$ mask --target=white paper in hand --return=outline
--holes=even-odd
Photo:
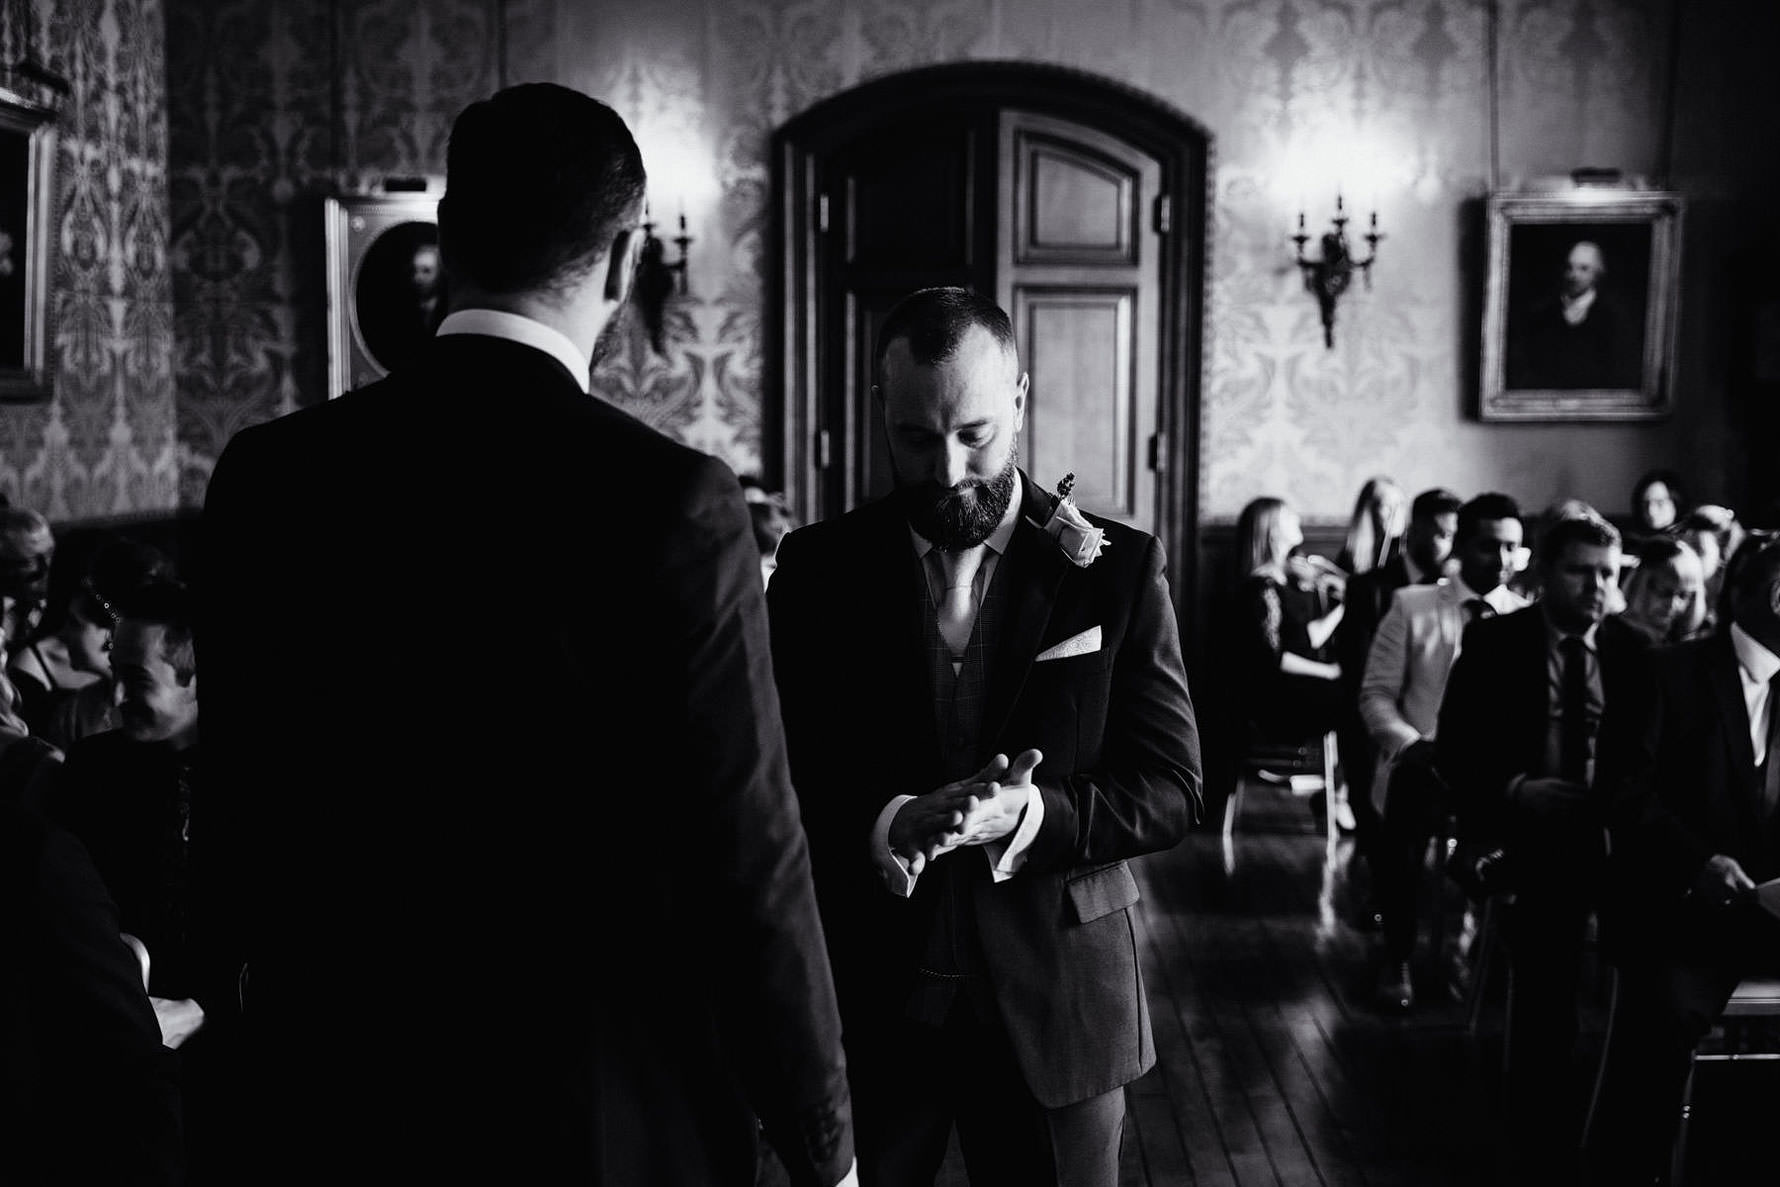
[[[1780,917],[1780,879],[1775,879],[1758,885],[1755,889],[1755,895],[1760,906],[1774,916]]]

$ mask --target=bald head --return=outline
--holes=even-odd
[[[1567,257],[1565,269],[1565,292],[1572,297],[1576,297],[1596,287],[1606,270],[1603,254],[1598,246],[1590,241],[1580,241],[1572,247]]]

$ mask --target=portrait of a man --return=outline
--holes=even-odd
[[[1525,247],[1518,274],[1511,270],[1506,385],[1512,389],[1620,389],[1640,386],[1644,351],[1644,293],[1649,283],[1649,227],[1578,226],[1517,227],[1514,247]],[[1618,282],[1623,271],[1628,283]]]
[[[435,223],[406,221],[385,229],[365,251],[354,292],[358,329],[365,351],[384,372],[400,369],[433,336],[447,311],[446,292]]]

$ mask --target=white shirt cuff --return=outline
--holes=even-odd
[[[916,797],[909,795],[901,795],[892,798],[878,815],[870,839],[870,854],[886,889],[895,896],[906,898],[911,896],[918,877],[910,874],[908,864],[902,857],[891,850],[889,843],[889,831],[896,814],[904,804]]]
[[[1011,879],[1024,865],[1030,848],[1035,840],[1042,825],[1044,813],[1043,799],[1036,785],[1029,785],[1026,807],[1020,823],[1014,831],[1004,838],[984,844],[983,848],[990,867],[992,882],[999,883]]]

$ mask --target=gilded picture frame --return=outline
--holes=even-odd
[[[0,402],[25,403],[48,401],[53,390],[53,378],[48,327],[54,243],[56,135],[53,111],[0,87]]]
[[[1484,421],[1646,421],[1664,418],[1672,411],[1684,199],[1676,193],[1638,189],[1579,186],[1570,190],[1492,195],[1488,202],[1488,268],[1483,327],[1480,414]]]
[[[376,381],[408,362],[437,328],[447,304],[443,271],[438,257],[437,194],[403,193],[326,198],[324,211],[328,302],[329,398]]]

